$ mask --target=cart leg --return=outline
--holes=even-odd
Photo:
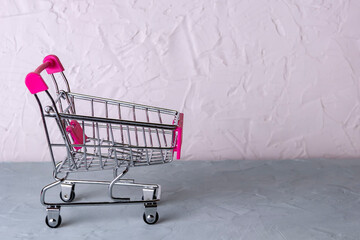
[[[46,212],[47,210],[47,215],[45,219],[46,224],[51,228],[56,228],[61,224],[60,207],[61,206],[48,206]]]
[[[118,182],[120,179],[122,177],[128,172],[129,168],[129,166],[127,166],[123,171],[123,172],[118,175],[115,179],[113,179],[109,185],[109,194],[112,199],[123,201],[130,201],[130,198],[124,198],[114,197],[113,194],[113,188],[116,182]]]
[[[143,193],[142,200],[148,201],[155,200],[160,200],[161,192],[161,186],[157,184],[155,187],[149,188],[143,188]]]
[[[155,202],[146,202],[148,203],[144,203],[145,209],[145,211],[143,215],[143,220],[148,224],[154,224],[158,221],[159,217],[158,213],[157,212],[157,203]]]
[[[155,193],[155,189],[151,188],[144,188],[143,191],[143,195],[142,199],[146,201],[152,200],[156,199]]]
[[[75,197],[75,193],[74,188],[75,190],[75,184],[73,183],[61,183],[61,189],[60,196],[61,200],[65,202],[69,202],[73,201]]]
[[[161,194],[161,185],[157,184],[157,188],[155,190],[155,196],[154,194],[155,198],[156,199],[160,200]]]

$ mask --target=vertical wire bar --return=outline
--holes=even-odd
[[[59,90],[57,82],[55,77],[54,74],[50,74],[52,79],[55,86],[55,90],[57,95],[59,95]]]
[[[95,126],[96,124],[96,129],[98,140],[97,138],[98,144],[98,149],[99,157],[100,167],[103,168],[102,158],[101,149],[101,143],[99,129],[98,123],[96,121]]]
[[[59,97],[60,93],[57,81],[54,75],[55,74],[50,74],[54,85],[55,87],[55,91],[58,98],[58,104],[60,112],[63,113],[63,109],[61,99],[61,97]],[[62,120],[61,124],[62,124],[65,129],[66,127],[66,123],[65,121],[67,120]],[[66,122],[69,124],[69,121]]]
[[[62,72],[60,72],[63,79],[66,85],[67,91],[67,92],[71,92],[69,84],[67,79],[64,73]],[[71,97],[71,98],[73,109],[74,114],[76,114],[74,99],[74,97]]]
[[[70,101],[69,97],[66,93],[65,98],[69,106],[68,109],[70,110],[71,114],[75,114],[75,108],[73,106],[73,101]]]
[[[85,165],[85,169],[88,170],[87,161],[87,147],[84,146],[83,149],[84,147],[84,157],[85,163],[84,161]],[[86,145],[85,130],[85,126],[84,121],[82,121],[83,137],[83,144]]]
[[[165,162],[167,157],[168,151],[170,150],[165,150],[164,158],[163,162]]]
[[[174,152],[175,146],[176,136],[175,134],[176,130],[172,130],[171,137],[171,142],[172,140],[171,144],[171,148],[174,150],[172,150],[171,159],[173,159]]]
[[[146,159],[148,164],[150,164],[148,152],[146,138],[145,132],[145,128],[143,127],[142,126],[143,136],[145,149],[146,155]]]
[[[151,128],[148,128],[149,132],[150,144],[151,147],[153,147],[152,133]],[[148,108],[145,109],[146,114],[146,118],[147,122],[150,122],[149,117],[149,115]],[[148,156],[148,163],[149,165],[152,157],[152,155],[154,150],[152,149],[151,150],[150,159]]]
[[[151,130],[149,127],[148,131],[149,129],[150,142],[150,146],[153,147],[152,135],[151,134]],[[149,122],[149,119],[148,108],[146,108],[146,114],[147,122]]]
[[[74,162],[75,160],[73,158],[70,152],[68,152],[68,166],[69,170],[73,170],[71,168],[71,163],[70,159],[73,159]],[[75,164],[74,164],[75,166],[77,165]]]
[[[96,123],[92,122],[92,130],[93,128],[92,135],[94,148],[93,151],[95,155],[96,149],[95,144],[96,146],[95,133],[95,124]],[[91,116],[94,117],[94,102],[92,98],[91,101]]]
[[[111,149],[112,152],[114,152],[115,162],[116,166],[119,166],[119,162],[117,156],[116,148],[114,149],[115,142],[114,137],[112,126],[110,123],[110,134],[112,142],[113,147]]]
[[[75,105],[74,96],[72,96],[71,95],[70,100],[72,104],[71,104],[73,112],[73,114],[77,114],[76,113]]]
[[[167,147],[167,143],[164,129],[162,129],[163,136],[165,145],[165,147]],[[158,115],[160,124],[162,124],[161,113],[160,115],[160,110],[156,111],[158,112]]]
[[[59,90],[57,82],[55,77],[54,74],[51,74],[51,77],[55,86],[55,90],[58,97],[59,95]],[[61,102],[61,98],[59,98],[59,102],[58,103],[60,112],[63,112],[62,104]]]
[[[131,144],[130,130],[129,129],[130,126],[128,124],[127,129],[128,137],[130,154],[130,163],[132,167],[133,165],[133,156]]]
[[[134,125],[135,129],[135,132],[136,146],[139,146],[138,139],[137,127],[135,126]],[[135,106],[133,106],[132,110],[133,108],[133,120],[136,121]]]
[[[77,168],[74,159],[72,158],[72,154],[70,154],[70,152],[72,153],[73,152],[70,140],[69,139],[62,121],[58,111],[56,107],[56,102],[55,104],[54,100],[50,94],[48,90],[45,91],[47,95],[51,101],[55,111],[56,115],[56,119],[61,132],[64,139],[66,146],[67,144],[68,155],[70,155],[69,160],[69,161],[71,160],[74,164],[75,168]],[[70,165],[69,163],[69,167],[70,169]]]
[[[154,129],[156,130],[156,133],[160,149],[161,157],[163,161],[164,162],[165,162],[163,152],[164,151],[160,148],[162,147],[161,144],[159,133],[158,128]]]
[[[120,125],[121,139],[122,144],[124,144],[123,128],[122,124],[120,124]],[[120,121],[122,119],[121,115],[121,111],[120,104],[118,104],[118,108],[119,118]]]
[[[108,104],[106,100],[105,102],[105,116],[107,120],[108,118]],[[109,141],[109,124],[106,124],[107,132],[107,141]]]
[[[54,155],[54,154],[50,137],[47,126],[46,121],[42,107],[42,105],[39,98],[38,98],[37,94],[34,94],[35,97],[38,103],[40,110],[41,115],[44,128],[45,132],[46,138],[48,145],[51,157],[53,164],[54,172],[55,170],[58,174],[58,171],[56,167],[56,161]],[[66,152],[69,152],[69,148],[68,151]],[[66,140],[65,143],[66,145]],[[68,149],[68,146],[67,147]]]
[[[65,83],[67,88],[67,91],[70,92],[70,87],[66,77],[63,72],[60,72]]]

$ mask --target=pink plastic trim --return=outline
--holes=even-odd
[[[50,64],[47,68],[46,66],[46,70],[48,74],[56,73],[64,71],[64,69],[58,57],[54,55],[49,55],[45,57],[43,61],[44,63],[49,62]]]
[[[83,137],[83,130],[81,126],[76,120],[72,120],[70,123],[70,124],[71,125],[66,127],[66,131],[69,132],[73,140],[74,144],[84,144]],[[83,147],[74,147],[75,150],[78,150],[82,148]],[[88,137],[85,134],[85,141],[86,141]]]
[[[43,62],[35,71],[30,73],[26,76],[25,83],[31,94],[35,94],[39,92],[44,91],[48,89],[48,87],[40,75],[41,72],[46,69],[47,73],[50,74],[64,71],[64,69],[60,61],[57,56],[53,55],[48,55],[48,56],[44,58]]]
[[[176,158],[179,159],[180,159],[181,154],[182,138],[183,123],[184,115],[183,113],[180,113],[179,117],[178,126],[175,131],[177,132],[177,143],[174,149],[177,153]]]
[[[50,62],[46,62],[42,64],[34,71],[34,72],[38,74],[39,74],[44,70],[52,64]]]
[[[27,87],[31,94],[36,94],[36,93],[44,91],[48,89],[48,87],[42,78],[38,73],[31,72],[26,76],[25,83]]]

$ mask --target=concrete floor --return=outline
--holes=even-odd
[[[197,161],[175,161],[169,164],[146,167],[132,168],[126,177],[134,177],[140,182],[158,183],[162,185],[162,199],[158,207],[160,219],[156,225],[147,225],[142,221],[143,205],[86,206],[61,209],[62,225],[56,229],[50,229],[44,224],[45,208],[39,203],[39,194],[42,186],[51,182],[51,165],[47,163],[0,163],[0,227],[1,239],[141,239],[268,239],[302,239],[360,239],[360,160],[290,160],[286,161],[227,161],[219,162]],[[105,186],[76,186],[76,201],[91,199],[108,199]],[[110,177],[112,172],[97,172],[89,177]],[[58,189],[49,195],[58,199]]]

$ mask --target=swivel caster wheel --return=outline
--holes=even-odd
[[[75,196],[75,192],[73,191],[71,191],[70,195],[66,194],[65,193],[63,197],[62,191],[61,193],[60,191],[60,199],[64,202],[72,202],[74,200]]]
[[[143,219],[145,222],[146,223],[151,225],[156,223],[158,221],[159,217],[158,213],[156,212],[155,216],[152,214],[148,214],[147,216],[145,212],[143,215]]]
[[[61,184],[61,186],[60,199],[64,202],[72,202],[74,200],[75,196],[75,184]]]
[[[59,215],[57,220],[53,218],[49,219],[48,216],[46,216],[45,221],[46,225],[51,228],[55,228],[59,227],[62,221],[62,219],[60,215]]]
[[[60,206],[48,206],[46,212],[47,210],[47,215],[45,219],[45,222],[48,227],[52,228],[56,228],[61,225],[62,220],[60,214]]]

